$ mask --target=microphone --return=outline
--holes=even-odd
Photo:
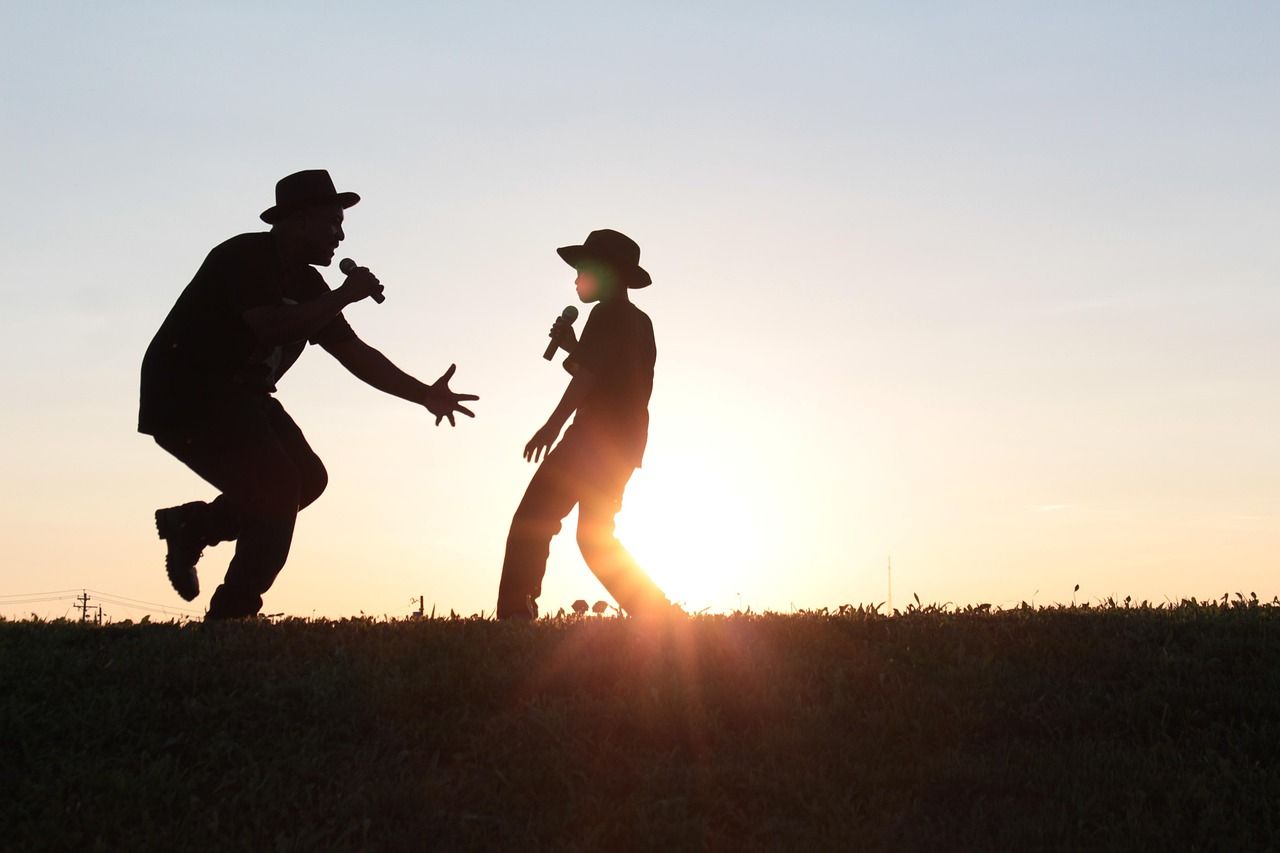
[[[357,268],[356,262],[349,258],[343,258],[338,265],[341,272],[348,275]],[[374,293],[370,296],[376,303],[380,304],[384,302],[385,296],[381,293]]]
[[[578,309],[574,306],[570,305],[565,307],[559,318],[565,320],[571,325],[575,322],[579,314]],[[544,352],[543,357],[546,360],[552,360],[559,346],[558,340],[553,339]]]

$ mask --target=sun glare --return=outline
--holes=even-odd
[[[622,542],[672,600],[691,612],[703,610],[724,611],[735,609],[745,579],[755,573],[761,528],[748,503],[749,491],[725,471],[717,470],[704,460],[685,460],[678,464],[648,465],[636,472],[627,490],[623,510],[618,517],[618,535]]]

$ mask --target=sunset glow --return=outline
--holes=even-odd
[[[718,468],[694,458],[653,465],[653,470],[643,469],[632,481],[618,526],[619,538],[674,601],[691,611],[734,609],[744,583],[753,579],[764,566],[760,548],[771,532],[753,507],[748,486],[739,472]]]
[[[887,601],[890,555],[897,601],[1036,602],[1280,593],[1280,239],[1280,111],[1280,11],[1271,6],[972,5],[923,9],[895,4],[617,7],[604,22],[594,6],[197,4],[10,5],[0,66],[4,81],[4,350],[0,594],[96,589],[200,618],[209,595],[187,605],[169,587],[151,514],[159,507],[212,497],[214,490],[136,431],[140,363],[148,341],[213,245],[254,230],[280,176],[319,167],[362,199],[346,212],[341,253],[369,266],[385,286],[386,304],[356,303],[345,314],[357,334],[415,376],[432,379],[456,362],[455,389],[478,394],[474,418],[437,428],[427,411],[365,387],[318,347],[308,347],[277,393],[327,468],[329,489],[300,515],[289,562],[267,597],[267,611],[300,615],[405,614],[411,601],[468,614],[493,611],[507,528],[533,470],[520,453],[565,390],[566,372],[541,358],[549,325],[575,297],[572,273],[554,250],[603,227],[633,235],[653,280],[634,300],[653,320],[657,351],[648,454],[627,490],[617,533],[669,594],[691,611],[780,610]],[[569,525],[553,543],[542,612],[606,596],[584,565]],[[205,553],[201,585],[211,591],[231,558],[228,544]],[[62,592],[35,610],[50,619],[76,613]]]

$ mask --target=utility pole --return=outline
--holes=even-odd
[[[80,623],[86,623],[88,618],[89,608],[88,603],[90,599],[85,590],[82,590],[82,595],[76,599],[77,602],[74,606],[81,611]]]
[[[75,599],[76,603],[72,605],[81,611],[80,623],[88,623],[89,613],[91,609],[96,611],[94,616],[93,623],[100,626],[102,623],[102,608],[100,604],[92,607],[89,604],[90,599],[86,590],[82,590],[82,594]]]

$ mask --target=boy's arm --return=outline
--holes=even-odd
[[[589,371],[579,368],[570,382],[557,406],[547,421],[534,435],[527,444],[524,451],[524,457],[527,461],[538,462],[554,444],[569,417],[587,397],[595,384],[595,377]]]
[[[572,327],[572,321],[568,320],[562,315],[556,319],[549,333],[549,337],[562,349],[570,355],[574,353],[578,345],[578,339]]]

